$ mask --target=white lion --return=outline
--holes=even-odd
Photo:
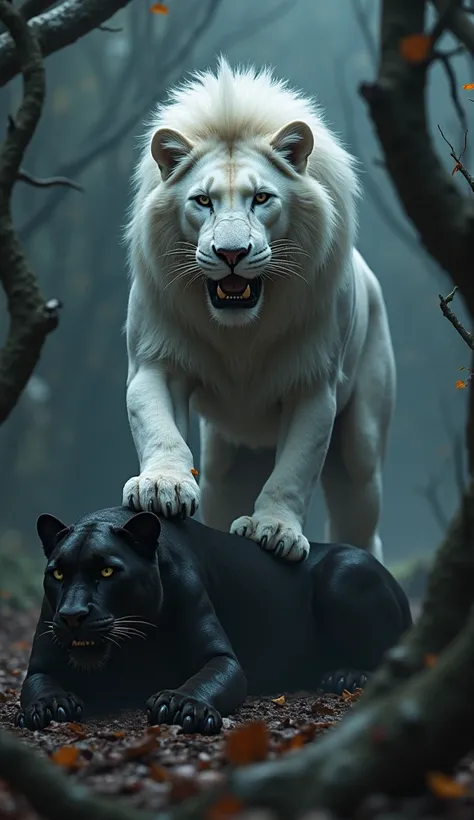
[[[355,248],[358,188],[353,159],[326,125],[316,104],[265,70],[232,70],[222,57],[217,72],[196,73],[189,82],[173,90],[153,116],[135,178],[136,190],[127,232],[132,280],[126,325],[129,365],[127,388],[128,416],[141,471],[124,485],[122,503],[168,515],[193,515],[200,503],[203,523],[251,538],[263,548],[291,561],[304,560],[310,548],[303,531],[312,492],[321,476],[329,516],[327,539],[361,546],[383,560],[378,530],[382,495],[381,470],[395,395],[395,365],[385,306],[378,281]],[[198,485],[192,454],[187,444],[190,406],[201,418],[201,473]]]

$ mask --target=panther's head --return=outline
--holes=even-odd
[[[66,650],[73,665],[85,669],[98,669],[104,666],[114,645],[120,646],[124,641],[145,638],[156,624],[162,602],[162,589],[156,553],[161,526],[158,518],[152,512],[141,512],[134,515],[121,527],[115,527],[105,521],[101,521],[68,527],[52,515],[44,514],[38,518],[37,529],[47,560],[44,578],[44,593],[53,615],[46,634]]]
[[[186,279],[205,280],[207,304],[212,317],[221,324],[229,326],[245,325],[258,317],[264,300],[264,290],[273,280],[298,277],[304,252],[297,242],[288,238],[292,201],[297,191],[311,186],[315,214],[312,218],[312,232],[317,235],[322,217],[317,215],[327,213],[321,201],[328,198],[324,188],[306,174],[307,160],[313,148],[314,137],[311,128],[304,122],[294,121],[283,127],[270,140],[262,137],[237,141],[230,145],[220,141],[193,142],[179,131],[162,127],[155,132],[151,141],[151,153],[160,170],[163,185],[161,191],[163,209],[175,207],[182,240],[167,255],[171,278],[186,288]]]

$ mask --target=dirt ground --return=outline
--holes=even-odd
[[[94,792],[117,799],[135,808],[159,812],[223,781],[231,763],[241,765],[256,759],[269,759],[289,753],[307,743],[316,742],[321,734],[330,730],[350,709],[354,698],[330,695],[319,698],[313,695],[273,699],[249,699],[235,715],[224,720],[224,732],[218,737],[184,735],[179,727],[163,727],[148,731],[144,713],[128,713],[83,725],[54,723],[41,733],[12,728],[22,680],[24,676],[37,615],[35,611],[23,613],[13,612],[5,602],[0,608],[0,727],[12,730],[26,742],[70,772],[69,776],[84,784]],[[474,757],[462,762],[453,783],[455,790],[467,792],[462,797],[449,798],[447,792],[454,790],[437,785],[442,798],[427,789],[416,796],[400,800],[377,795],[370,796],[354,815],[354,820],[425,820],[444,817],[453,820],[474,820]],[[0,778],[0,820],[39,820],[39,815],[20,797],[12,793]],[[310,820],[334,820],[333,816],[323,812],[313,812]],[[266,820],[273,816],[258,812],[258,820]]]

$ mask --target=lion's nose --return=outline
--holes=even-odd
[[[231,268],[235,267],[240,261],[248,255],[251,249],[250,245],[246,248],[231,249],[223,248],[217,248],[213,246],[213,252]]]
[[[75,629],[79,627],[82,623],[88,614],[89,610],[88,608],[81,608],[72,612],[62,613],[58,613],[61,620],[67,627],[71,629]]]

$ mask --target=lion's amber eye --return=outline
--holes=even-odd
[[[211,203],[211,201],[209,197],[204,195],[200,195],[196,197],[196,200],[198,204],[204,207],[210,207]]]
[[[114,573],[114,569],[111,567],[103,567],[105,568],[101,569],[101,574],[104,578],[108,578],[109,577]]]
[[[270,194],[263,192],[261,192],[256,194],[254,198],[254,202],[258,204],[264,204],[270,198]]]
[[[53,576],[56,580],[61,581],[63,578],[63,573],[58,569],[54,569],[53,572]]]

